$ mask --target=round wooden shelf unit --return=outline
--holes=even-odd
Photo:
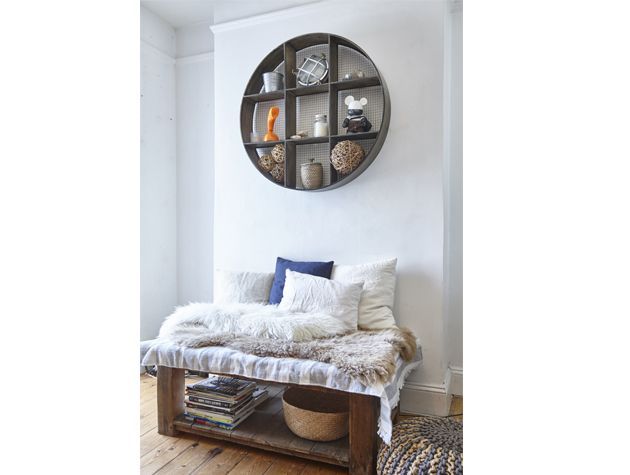
[[[294,38],[279,46],[266,56],[256,69],[247,85],[241,107],[240,125],[244,147],[252,163],[260,173],[273,183],[286,188],[304,191],[320,191],[333,189],[345,185],[361,174],[373,161],[381,149],[387,135],[390,118],[390,101],[386,84],[373,63],[362,49],[352,42],[339,36],[325,33],[313,33]],[[360,144],[366,152],[365,158],[353,172],[343,176],[337,173],[330,163],[331,150],[342,140],[351,140]],[[303,59],[311,55],[324,53],[329,65],[328,76],[322,85],[300,86],[293,71],[302,64]],[[343,100],[350,94],[358,100],[365,96],[368,100],[363,113],[372,124],[370,132],[346,134],[341,125],[348,109]],[[269,154],[276,144],[285,144],[284,182],[276,182],[269,173],[259,167],[257,159],[264,154]],[[324,172],[322,188],[307,190],[302,187],[299,167],[312,159],[322,164]],[[268,110],[275,105],[281,110],[274,129],[280,140],[272,142],[251,142],[250,133],[255,132],[262,137],[266,131]],[[262,73],[280,71],[284,76],[285,89],[268,93],[264,92]],[[328,118],[329,137],[313,137],[314,114],[326,114]],[[359,70],[365,74],[363,78],[343,80],[344,75]],[[308,137],[299,140],[288,138],[303,130],[308,131]]]

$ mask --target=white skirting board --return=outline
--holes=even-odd
[[[412,382],[407,382],[402,389],[400,399],[400,408],[402,413],[422,415],[445,416],[449,415],[452,395],[463,396],[463,369],[459,367],[449,367],[446,372],[443,385],[429,385]]]
[[[400,403],[400,407],[401,413],[419,415],[448,416],[450,409],[452,395],[447,393],[445,386],[434,386],[424,385],[410,382],[405,384],[401,392]]]
[[[454,395],[463,396],[463,369],[460,367],[450,367],[449,369],[451,375],[449,393]]]

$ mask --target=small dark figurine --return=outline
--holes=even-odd
[[[347,96],[344,103],[348,106],[348,114],[342,123],[342,127],[347,128],[347,133],[353,133],[368,132],[372,128],[372,124],[369,121],[363,114],[363,107],[368,102],[366,98],[362,98],[359,100],[355,100],[353,96]]]

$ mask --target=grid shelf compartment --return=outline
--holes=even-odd
[[[331,183],[331,178],[329,156],[329,149],[327,141],[326,143],[318,144],[305,145],[297,148],[296,157],[296,189],[304,189],[302,184],[301,175],[301,165],[309,163],[310,159],[314,159],[314,162],[322,164],[323,170],[323,175],[322,188],[329,186]]]
[[[297,97],[295,107],[296,127],[296,131],[307,131],[309,139],[314,137],[314,122],[316,114],[322,114],[329,115],[329,95],[325,93]]]
[[[301,49],[296,49],[296,68],[301,66],[304,60],[308,57],[312,55],[317,55],[324,54],[328,62],[329,58],[328,38],[326,36],[325,40],[322,36],[323,40],[321,44],[311,46]],[[309,89],[313,87],[319,87],[317,86],[306,86],[300,85],[296,80],[296,89]],[[324,81],[325,86],[330,80],[328,75]]]
[[[285,103],[283,99],[278,101],[274,101],[256,104],[254,108],[252,130],[250,131],[263,135],[267,132],[267,119],[271,107],[276,106],[279,108],[279,114],[275,122],[274,132],[282,142],[285,138]]]
[[[353,96],[356,100],[365,97],[368,101],[363,110],[365,115],[372,125],[370,132],[374,130],[378,132],[381,128],[383,116],[382,112],[384,108],[384,102],[382,89],[381,85],[362,88],[341,90],[337,95],[338,100],[337,102],[338,120],[337,125],[339,134],[345,134],[345,129],[341,126],[347,115],[347,107],[344,101],[349,96]]]

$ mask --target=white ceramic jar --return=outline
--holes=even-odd
[[[326,114],[315,114],[314,131],[314,137],[325,137],[329,135],[329,130],[327,118]]]

